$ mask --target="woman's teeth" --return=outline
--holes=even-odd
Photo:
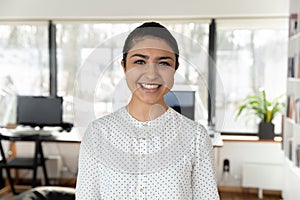
[[[143,88],[150,89],[155,89],[159,87],[161,85],[155,84],[145,84],[143,83],[141,84]]]

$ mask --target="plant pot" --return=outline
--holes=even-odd
[[[258,133],[259,139],[264,140],[273,140],[275,135],[274,132],[274,124],[272,123],[261,122],[260,124],[259,122],[259,129]]]

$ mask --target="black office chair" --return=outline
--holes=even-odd
[[[39,135],[4,135],[0,134],[0,150],[2,159],[0,162],[0,167],[6,169],[7,178],[8,178],[11,189],[13,194],[18,194],[15,189],[13,180],[10,171],[10,169],[28,169],[33,171],[32,187],[36,187],[37,183],[37,170],[40,165],[43,169],[44,176],[46,185],[49,185],[49,183],[45,162],[45,158],[43,153],[41,144],[40,137]],[[3,140],[15,142],[19,141],[20,142],[24,142],[24,141],[28,142],[30,141],[35,143],[35,148],[34,155],[31,157],[18,157],[18,156],[11,158],[7,158],[8,154],[6,154],[2,145]]]
[[[22,193],[16,196],[15,196],[14,200],[75,200],[75,190],[74,188],[55,186],[43,186],[39,187],[33,188]]]

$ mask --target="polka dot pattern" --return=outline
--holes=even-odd
[[[205,129],[198,123],[188,119],[170,108],[161,116],[151,121],[145,122],[138,121],[129,114],[125,107],[111,114],[98,119],[91,123],[87,129],[80,147],[79,164],[79,170],[76,188],[76,200],[94,200],[101,199],[108,200],[117,199],[128,200],[161,199],[184,200],[212,200],[219,199],[217,188],[215,175],[214,156],[211,141]]]

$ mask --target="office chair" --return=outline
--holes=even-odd
[[[75,188],[66,187],[56,186],[42,186],[34,188],[33,188],[22,193],[16,196],[15,196],[14,200],[75,200]]]
[[[2,159],[0,162],[0,166],[1,168],[5,168],[8,180],[13,194],[18,194],[15,189],[13,180],[10,171],[10,169],[28,169],[33,171],[32,186],[32,187],[36,187],[37,181],[37,170],[40,165],[43,169],[44,176],[46,185],[49,185],[48,175],[47,174],[44,155],[43,154],[42,147],[39,135],[4,135],[0,134],[0,151]],[[12,158],[8,158],[8,154],[6,154],[2,145],[2,141],[5,141],[3,140],[14,142],[23,142],[27,141],[28,142],[30,141],[35,143],[35,147],[34,154],[32,157],[19,157],[17,156]]]

